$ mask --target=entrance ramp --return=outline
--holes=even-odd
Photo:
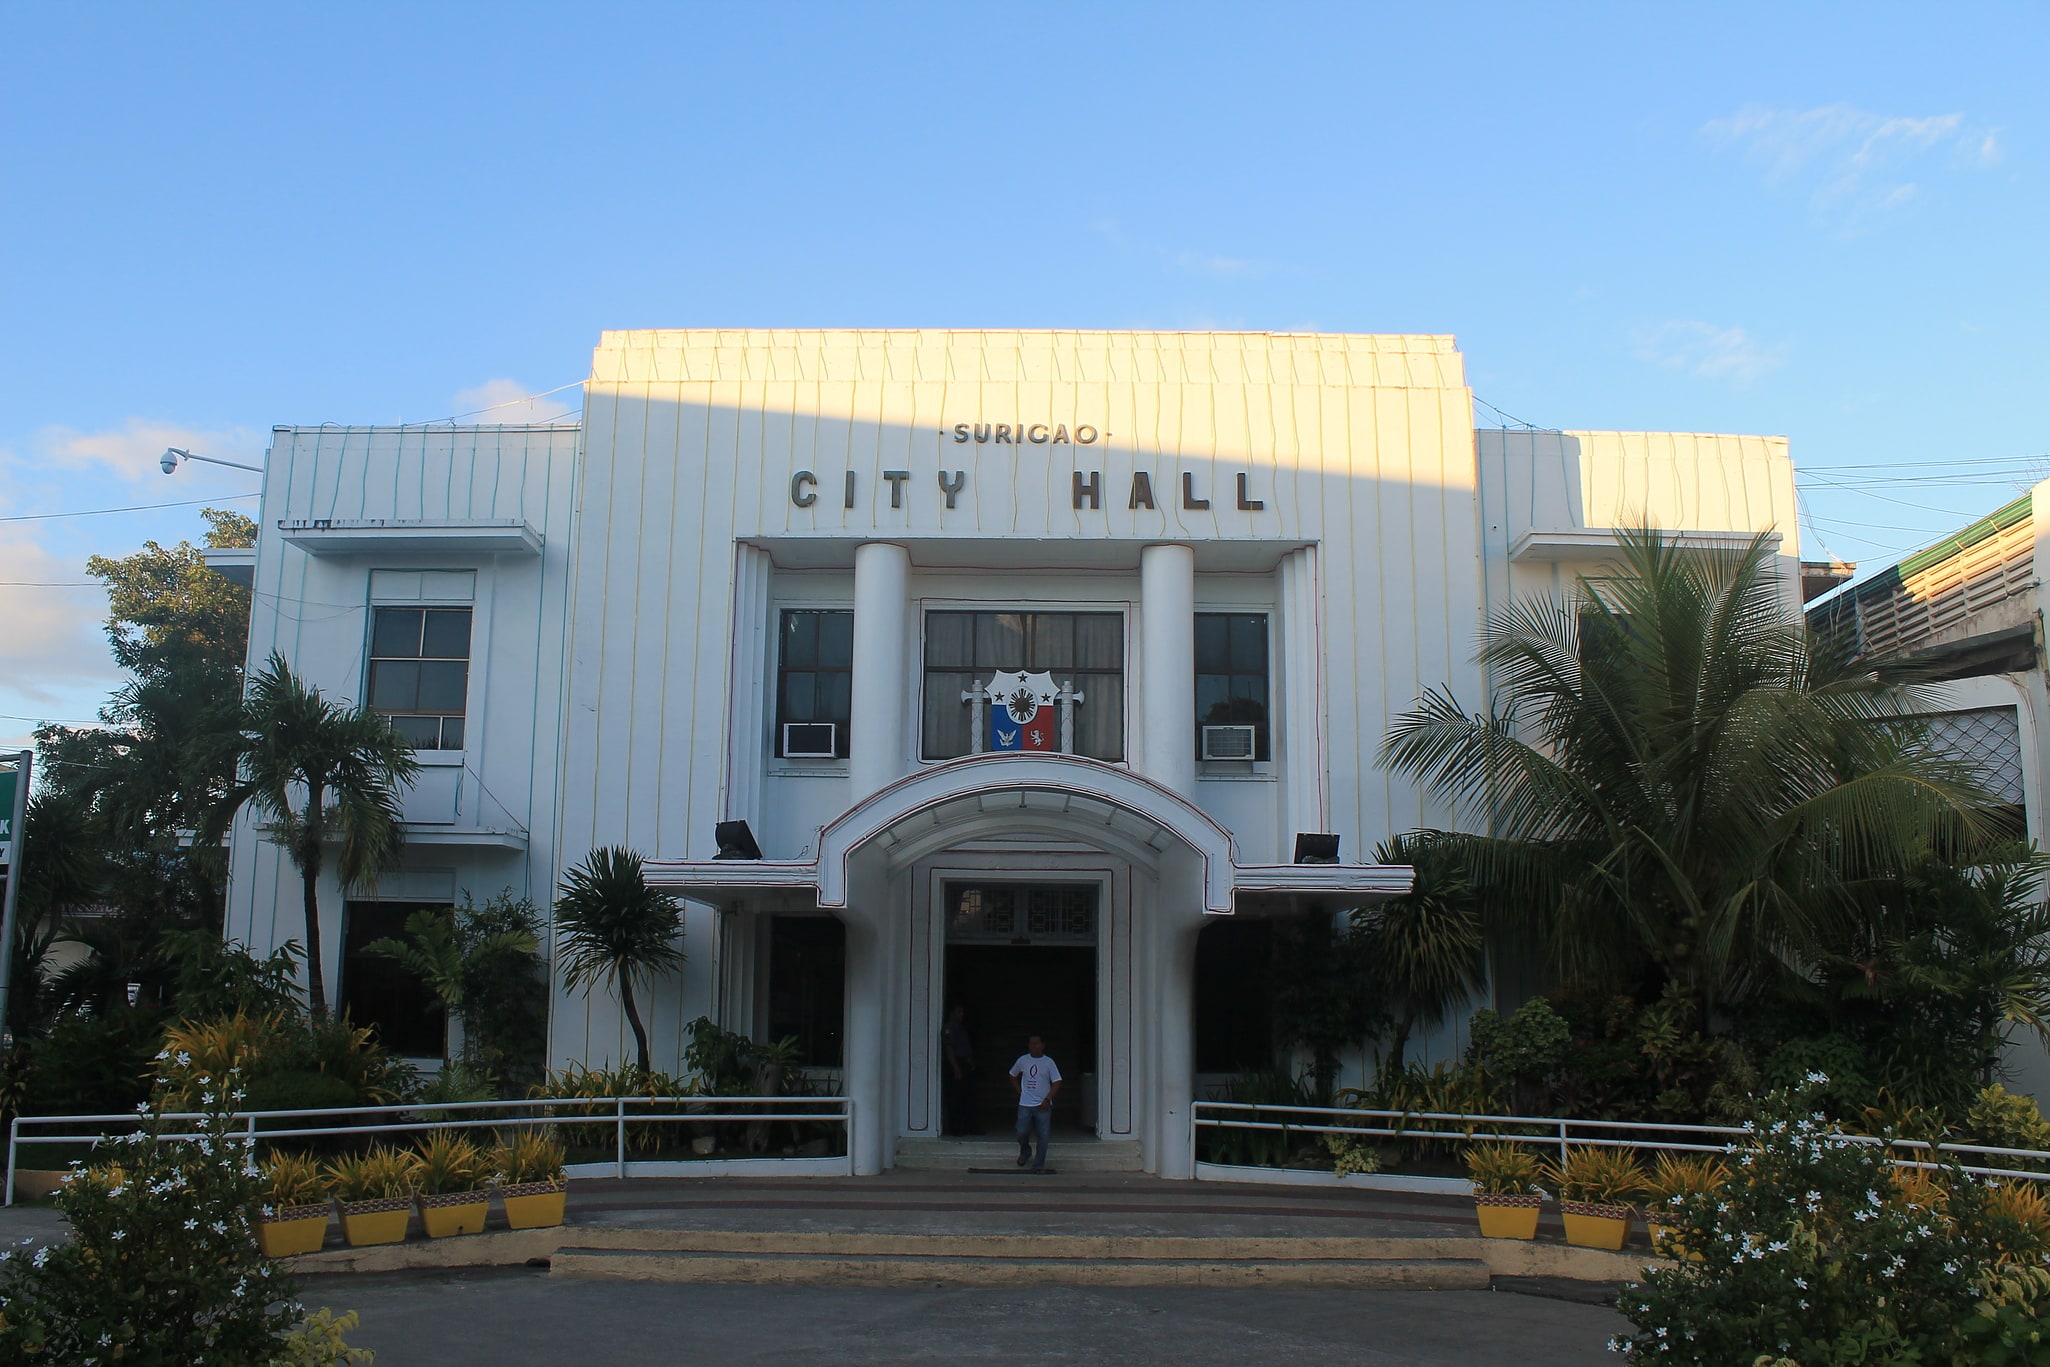
[[[1555,1217],[1546,1217],[1536,1241],[1481,1239],[1470,1200],[1433,1194],[1165,1181],[1130,1173],[1021,1175],[1014,1168],[1000,1174],[899,1172],[860,1178],[572,1180],[566,1226],[532,1231],[490,1227],[480,1235],[351,1249],[339,1246],[291,1260],[294,1275],[546,1263],[553,1276],[631,1280],[802,1284],[1196,1286],[1326,1286],[1457,1289],[1553,1277],[1613,1285],[1636,1279],[1651,1258],[1647,1247],[1616,1253],[1566,1246]]]
[[[551,1256],[550,1275],[651,1281],[986,1286],[1040,1285],[1253,1287],[1258,1286],[1342,1286],[1422,1290],[1487,1289],[1491,1276],[1486,1262],[1442,1241],[1423,1239],[1224,1239],[1205,1237],[978,1236],[963,1234],[804,1233],[750,1234],[679,1230],[669,1248],[561,1247]]]
[[[1020,1147],[1010,1138],[977,1139],[901,1138],[897,1145],[894,1166],[904,1172],[1015,1173],[1023,1180],[1033,1180],[1016,1162]],[[1055,1137],[1049,1148],[1048,1167],[1059,1173],[1136,1173],[1142,1170],[1140,1147],[1136,1140],[1103,1140],[1092,1137]]]

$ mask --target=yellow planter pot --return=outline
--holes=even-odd
[[[483,1230],[488,1212],[488,1192],[472,1192],[429,1195],[418,1198],[424,1230],[429,1238],[439,1238],[478,1233]]]
[[[1476,1212],[1483,1237],[1528,1240],[1535,1237],[1542,1199],[1534,1195],[1475,1195]]]
[[[331,1214],[330,1208],[324,1205],[281,1208],[270,1217],[259,1217],[256,1227],[256,1236],[260,1251],[267,1257],[278,1258],[302,1255],[318,1251],[324,1243]]]
[[[564,1223],[566,1204],[566,1180],[549,1183],[529,1183],[503,1188],[502,1193],[509,1226],[514,1229],[526,1229],[556,1226]]]
[[[1701,1253],[1687,1249],[1679,1239],[1679,1231],[1671,1226],[1648,1223],[1647,1230],[1654,1254],[1671,1259],[1684,1258],[1695,1261],[1705,1261]]]
[[[353,1247],[404,1242],[412,1212],[412,1200],[408,1198],[387,1198],[378,1200],[341,1203],[341,1218],[346,1241]]]
[[[1579,1202],[1561,1202],[1562,1217],[1568,1242],[1572,1245],[1616,1251],[1621,1249],[1627,1237],[1631,1212],[1629,1207]]]

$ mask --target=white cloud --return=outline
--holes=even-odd
[[[1264,274],[1267,268],[1265,263],[1248,259],[1235,258],[1189,250],[1183,250],[1172,257],[1173,264],[1180,269],[1192,273],[1224,277],[1249,277]]]
[[[97,700],[111,691],[119,679],[102,630],[107,605],[103,589],[48,586],[89,581],[81,566],[51,553],[32,533],[18,529],[35,523],[0,529],[0,580],[6,606],[6,631],[0,631],[0,714],[0,734],[25,736],[34,724],[20,718],[78,720],[91,717]]]
[[[1725,380],[1742,387],[1784,364],[1788,347],[1784,342],[1766,347],[1740,326],[1721,327],[1702,321],[1673,321],[1640,333],[1635,338],[1636,355],[1664,367],[1687,372],[1699,378]]]
[[[1809,183],[1812,209],[1851,217],[1889,210],[1917,196],[1920,186],[1912,176],[1949,169],[1977,169],[1997,164],[2001,155],[1997,131],[1970,126],[1961,112],[1923,117],[1889,116],[1840,103],[1804,110],[1746,106],[1733,115],[1708,121],[1701,131],[1715,141],[1740,148],[1749,161],[1763,166],[1768,183]]]
[[[568,387],[556,394],[536,396],[524,385],[509,378],[492,378],[475,387],[458,391],[450,402],[459,421],[498,425],[540,424],[565,420],[574,412],[577,394]]]
[[[25,452],[0,449],[0,469],[14,482],[69,474],[89,478],[88,488],[102,489],[109,475],[131,487],[120,491],[123,497],[141,490],[168,500],[251,490],[257,477],[247,472],[204,463],[181,464],[175,483],[166,479],[159,462],[168,447],[251,465],[262,465],[265,448],[264,437],[247,429],[203,430],[136,416],[115,429],[87,432],[61,426],[46,427],[33,435]]]

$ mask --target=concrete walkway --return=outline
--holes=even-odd
[[[1418,1292],[1277,1288],[1237,1291],[1137,1288],[1034,1287],[953,1289],[683,1284],[564,1280],[532,1270],[321,1278],[303,1288],[308,1304],[359,1311],[363,1323],[350,1342],[376,1350],[378,1367],[559,1366],[572,1363],[861,1364],[1117,1364],[1121,1367],[1217,1367],[1288,1363],[1288,1367],[1469,1367],[1512,1362],[1520,1367],[1573,1367],[1615,1360],[1604,1348],[1609,1336],[1627,1327],[1611,1309],[1530,1296],[1473,1291]]]

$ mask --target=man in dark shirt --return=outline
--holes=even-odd
[[[965,1008],[957,1003],[950,1010],[942,1032],[942,1133],[956,1136],[965,1136],[980,1133],[974,1097],[974,1059],[972,1041],[964,1025]]]

